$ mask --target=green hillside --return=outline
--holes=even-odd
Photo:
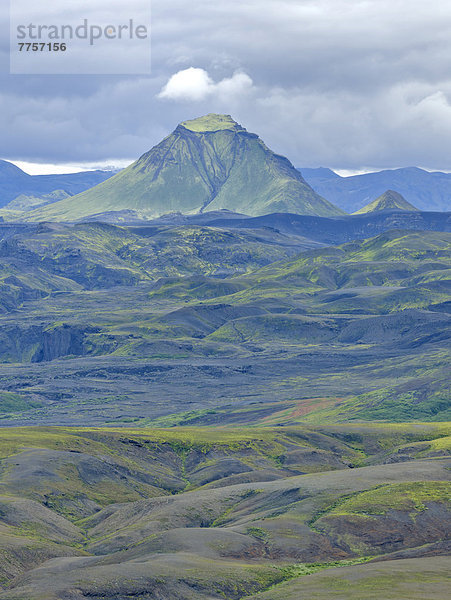
[[[391,190],[387,190],[386,192],[367,205],[352,214],[362,214],[381,211],[420,211],[418,209],[406,200],[402,195],[395,191]]]
[[[153,217],[176,211],[189,214],[220,209],[232,210],[254,216],[280,212],[326,216],[345,214],[321,197],[307,184],[300,174],[286,158],[275,154],[265,146],[256,134],[249,133],[229,116],[211,114],[194,120],[181,123],[169,136],[127,168],[103,183],[81,194],[32,212],[28,217],[33,220],[75,220],[98,213],[128,209],[139,210]]]
[[[92,222],[73,225],[51,223],[24,226],[17,235],[0,244],[0,311],[9,310],[27,300],[45,297],[50,293],[106,288],[118,285],[133,287],[143,282],[155,281],[162,277],[211,276],[227,277],[251,272],[266,264],[296,255],[301,250],[321,246],[308,238],[286,236],[267,229],[230,231],[220,228],[192,226],[152,229],[127,228]]]
[[[391,596],[391,591],[434,590],[434,597],[445,598],[445,559],[450,491],[449,472],[449,425],[418,424],[266,428],[180,428],[162,429],[37,427],[0,429],[0,486],[0,599],[5,600],[128,599],[241,600],[257,593],[256,599],[299,598],[299,590],[307,590],[310,597],[342,599],[341,591],[349,592],[351,598],[374,598],[375,577],[380,577],[384,598],[421,598],[415,595]],[[400,560],[413,563],[406,579],[394,580]],[[354,579],[365,581],[363,593],[356,590]],[[410,448],[410,461],[403,458]],[[440,444],[441,455],[434,449]]]

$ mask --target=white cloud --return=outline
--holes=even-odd
[[[174,100],[179,100],[200,101],[212,96],[216,96],[222,99],[229,99],[237,95],[242,94],[251,89],[253,85],[252,79],[246,73],[240,72],[236,72],[229,78],[224,78],[216,84],[205,69],[191,67],[180,71],[171,76],[169,80],[158,95],[159,98]]]
[[[226,78],[219,82],[214,87],[214,92],[218,94],[222,98],[226,99],[230,97],[237,96],[250,91],[253,86],[253,81],[245,72],[237,72],[230,78]]]
[[[158,95],[158,97],[176,100],[201,100],[208,96],[214,86],[214,83],[205,70],[200,68],[191,67],[180,71],[173,75]]]
[[[84,171],[105,170],[109,171],[123,169],[130,165],[136,158],[125,160],[116,160],[112,163],[111,161],[105,161],[93,163],[68,163],[68,162],[60,164],[46,163],[40,163],[24,161],[10,161],[29,175],[67,174],[77,173]]]

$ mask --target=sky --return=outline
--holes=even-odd
[[[451,171],[451,2],[437,0],[233,0],[214,2],[210,0],[151,0],[151,73],[147,75],[10,75],[8,13],[3,2],[0,17],[0,157],[17,163],[34,172],[66,172],[94,166],[123,166],[136,159],[173,130],[179,122],[211,112],[228,113],[250,131],[257,133],[271,149],[288,157],[295,166],[314,167],[325,166],[348,173],[406,166]],[[91,0],[88,5],[97,10],[100,19],[106,0]]]

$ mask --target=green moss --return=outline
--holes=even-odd
[[[426,421],[448,421],[451,417],[450,398],[449,386],[444,382],[437,382],[425,399],[423,390],[413,390],[406,392],[400,392],[397,387],[387,387],[346,399],[333,407],[311,412],[305,419],[308,422],[316,423],[327,422],[340,422],[356,420],[367,421],[395,421],[404,422],[409,420]]]
[[[358,493],[340,502],[326,514],[331,517],[347,515],[378,515],[385,514],[390,510],[401,510],[419,512],[426,510],[428,504],[436,502],[451,505],[451,482],[433,481],[419,482],[383,485],[364,492]]]
[[[251,600],[298,600],[303,597],[312,600],[323,600],[327,598],[337,598],[351,600],[421,600],[432,598],[436,600],[447,600],[449,596],[449,565],[444,557],[432,557],[428,558],[368,563],[360,566],[356,564],[338,569],[333,567],[322,572],[313,573],[308,577],[294,578],[282,584],[275,586],[268,591],[253,596]]]
[[[33,401],[26,397],[22,395],[15,393],[4,391],[0,391],[0,413],[14,413],[26,411],[30,410],[34,408],[38,408],[43,405],[39,402]]]
[[[292,579],[312,574],[328,568],[341,567],[346,567],[364,563],[370,561],[372,557],[358,557],[360,558],[341,560],[326,562],[304,563],[293,564],[283,568],[283,571],[286,575],[286,580]]]
[[[258,527],[249,527],[246,531],[247,534],[261,541],[266,542],[270,539],[270,535],[269,535],[268,531]]]
[[[18,427],[16,428],[0,428],[0,458],[4,458],[16,454],[20,451],[27,448],[46,448],[54,450],[73,450],[81,452],[93,453],[94,455],[106,453],[110,453],[107,447],[95,441],[77,435],[77,431],[70,428],[34,427]]]
[[[242,129],[233,119],[230,115],[210,113],[206,115],[195,119],[182,122],[181,125],[190,131],[199,132],[207,132],[223,130],[231,130]]]

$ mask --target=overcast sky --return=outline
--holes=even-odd
[[[451,1],[441,0],[224,0],[152,0],[152,74],[148,76],[32,76],[8,74],[9,36],[6,13],[1,14],[0,157],[7,160],[59,164],[123,164],[138,157],[172,131],[180,121],[210,112],[227,112],[249,130],[257,133],[274,151],[286,155],[297,166],[328,166],[332,168],[355,170],[411,166],[451,171]],[[101,5],[105,0],[90,0],[90,5]]]

